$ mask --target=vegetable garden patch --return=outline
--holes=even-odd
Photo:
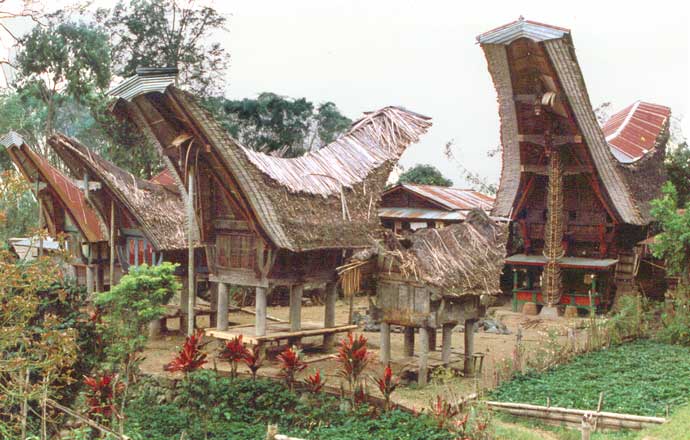
[[[541,374],[531,373],[523,375],[503,384],[491,393],[490,398],[499,401],[545,405],[547,397],[551,399],[551,405],[579,409],[596,409],[600,391],[604,393],[603,411],[653,416],[664,416],[667,404],[671,410],[690,401],[690,347],[663,344],[642,340],[578,356],[573,362],[560,366]]]

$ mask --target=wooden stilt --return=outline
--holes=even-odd
[[[389,365],[391,357],[390,328],[390,324],[386,322],[381,322],[380,327],[380,359],[383,365]]]
[[[419,369],[418,384],[422,386],[427,385],[428,368],[429,346],[429,330],[425,327],[421,327],[419,331],[420,341]]]
[[[335,311],[337,296],[337,285],[333,282],[326,283],[325,292],[325,300],[324,323],[325,328],[335,327]],[[333,345],[335,334],[324,335],[323,343],[325,349],[330,349]]]
[[[442,332],[442,361],[446,366],[450,361],[450,357],[452,346],[451,348],[452,340],[452,332],[455,325],[449,324],[445,324],[447,325],[443,325]]]
[[[188,327],[187,329],[188,321],[188,303],[189,305],[188,296],[189,296],[188,289],[189,284],[188,282],[188,278],[184,277],[182,281],[182,285],[180,293],[180,332],[183,334],[188,334]]]
[[[115,284],[114,277],[115,250],[115,212],[115,205],[113,200],[111,200],[110,209],[110,219],[109,254],[109,286],[111,290]]]
[[[96,292],[103,292],[104,290],[104,273],[103,268],[101,264],[98,264],[95,268]]]
[[[212,283],[210,289],[210,307],[209,324],[209,328],[217,328],[218,316],[218,312],[219,310],[218,305],[219,285],[216,283]]]
[[[152,339],[156,339],[160,338],[162,325],[161,326],[161,322],[160,318],[150,322],[149,325],[148,330],[149,338]]]
[[[92,265],[88,264],[86,266],[86,286],[88,297],[92,296],[94,292],[94,286],[95,282],[94,278],[94,269]]]
[[[404,354],[406,357],[410,357],[414,355],[415,330],[414,327],[404,327]]]
[[[192,335],[195,327],[195,314],[194,310],[196,295],[196,288],[194,244],[194,239],[195,235],[194,226],[195,222],[194,195],[195,187],[194,189],[195,177],[194,168],[190,167],[187,174],[188,184],[187,213],[188,259],[188,280],[187,335]]]
[[[267,289],[263,287],[256,287],[255,292],[256,315],[255,322],[255,330],[256,336],[262,336],[266,335],[266,327],[267,305]]]
[[[429,337],[429,350],[432,351],[436,351],[437,341],[437,333],[435,328],[430,328],[428,329]]]
[[[475,319],[467,319],[464,324],[464,371],[465,375],[471,375],[473,372],[473,362],[474,340],[474,325],[476,321]]]
[[[301,312],[303,289],[303,284],[297,284],[290,287],[290,324],[291,331],[299,331],[301,328]]]
[[[222,283],[218,283],[217,295],[217,328],[220,330],[226,330],[228,327],[228,314],[229,310],[228,305],[228,284],[220,282]]]

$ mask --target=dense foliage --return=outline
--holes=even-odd
[[[223,98],[212,98],[205,101],[206,106],[229,132],[246,147],[265,152],[274,152],[286,157],[295,157],[309,151],[316,150],[333,141],[350,127],[351,120],[342,115],[334,103],[328,102],[316,105],[305,98],[294,99],[267,92],[261,94],[255,99],[230,100]]]
[[[401,174],[397,183],[407,183],[416,184],[433,185],[449,187],[453,185],[452,180],[448,179],[434,166],[426,164],[418,164]]]
[[[690,200],[690,148],[685,141],[673,148],[667,150],[665,161],[667,177],[676,189],[678,198],[677,202],[679,207],[684,207]]]
[[[491,398],[497,400],[545,405],[547,396],[553,406],[586,409],[596,408],[600,391],[605,393],[603,409],[607,411],[652,416],[665,414],[666,404],[673,408],[687,403],[690,398],[690,348],[645,340],[633,342],[576,357],[572,362],[541,374],[525,374],[503,384],[493,392]]]
[[[232,380],[205,369],[189,375],[189,385],[178,388],[178,396],[172,401],[159,402],[165,391],[150,381],[137,386],[136,397],[129,403],[127,433],[133,438],[144,438],[152,440],[179,438],[181,432],[185,431],[188,439],[225,439],[234,438],[246,440],[265,438],[268,423],[277,424],[280,433],[312,440],[325,439],[353,440],[365,438],[386,440],[391,439],[422,439],[437,440],[454,438],[447,430],[439,429],[434,426],[435,422],[428,416],[416,416],[395,410],[371,417],[366,407],[353,411],[341,409],[339,399],[330,395],[318,394],[300,395],[290,391],[280,383],[263,380]]]
[[[660,224],[662,231],[657,237],[656,243],[651,246],[654,255],[665,260],[668,273],[672,276],[679,276],[683,284],[688,285],[690,281],[690,210],[679,210],[678,193],[672,183],[668,182],[662,187],[663,197],[651,202],[652,207],[651,212]]]
[[[36,419],[33,415],[39,400],[46,396],[68,404],[72,403],[82,376],[90,371],[97,361],[94,326],[83,310],[86,303],[85,291],[62,279],[59,266],[52,259],[44,258],[29,262],[17,261],[6,252],[1,252],[0,258],[0,362],[0,434],[4,433],[10,438],[18,438],[21,424],[28,419],[28,431],[35,430]]]

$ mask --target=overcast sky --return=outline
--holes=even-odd
[[[634,2],[474,1],[249,1],[218,3],[220,9],[232,15],[226,46],[232,54],[228,94],[234,98],[252,97],[265,90],[295,97],[305,97],[316,102],[333,101],[348,117],[357,118],[362,112],[390,105],[399,105],[432,117],[434,126],[421,142],[408,149],[401,162],[405,166],[431,162],[459,186],[465,185],[457,165],[448,161],[443,154],[443,147],[449,139],[455,142],[456,156],[471,170],[497,182],[500,174],[500,157],[488,158],[486,153],[499,145],[499,125],[495,93],[482,52],[474,39],[478,34],[523,16],[528,19],[570,28],[593,106],[609,100],[617,110],[638,99],[670,106],[676,115],[688,114],[688,15],[673,2],[655,1],[638,8]]]
[[[407,167],[420,163],[432,163],[454,181],[456,186],[466,186],[458,165],[447,160],[443,153],[445,142],[454,141],[456,157],[470,170],[496,183],[500,174],[500,157],[489,158],[486,153],[499,145],[499,125],[495,93],[482,52],[475,39],[478,34],[516,19],[521,15],[528,19],[570,28],[593,106],[609,100],[617,110],[638,99],[669,106],[677,117],[688,113],[689,52],[688,13],[672,1],[637,2],[589,1],[568,2],[542,1],[495,1],[487,2],[379,0],[373,1],[318,0],[262,1],[216,1],[215,6],[230,17],[229,32],[220,37],[232,56],[227,93],[232,98],[256,97],[261,92],[268,91],[292,97],[304,97],[316,103],[332,101],[350,118],[355,119],[363,112],[391,105],[399,105],[432,117],[434,126],[419,144],[411,146],[403,157],[402,164]],[[682,124],[690,134],[687,117]]]

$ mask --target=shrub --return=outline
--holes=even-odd
[[[252,379],[256,380],[257,373],[262,365],[262,361],[261,357],[260,348],[255,345],[249,350],[248,350],[243,359],[244,363],[246,364],[250,371],[252,375]]]
[[[291,391],[293,388],[297,373],[305,369],[307,366],[300,358],[300,352],[290,347],[277,356],[277,359],[280,363],[281,375],[285,380],[288,387]]]
[[[316,394],[320,392],[324,386],[326,381],[321,378],[320,369],[314,374],[308,376],[304,381],[307,386],[308,391],[313,394]]]
[[[351,332],[346,338],[341,340],[336,359],[340,364],[340,368],[339,375],[347,381],[350,392],[354,393],[359,382],[359,378],[368,364],[370,359],[370,353],[367,348],[367,338],[360,334],[356,339]]]
[[[385,409],[388,410],[390,409],[390,399],[393,392],[397,387],[399,383],[400,379],[396,377],[394,377],[390,365],[385,368],[383,377],[374,379],[380,391],[384,397],[385,401]]]
[[[241,334],[226,342],[223,350],[220,355],[221,358],[227,361],[231,364],[231,377],[234,378],[237,376],[237,370],[239,362],[243,361],[248,354],[248,350],[242,341],[243,336]]]
[[[179,371],[183,372],[186,376],[190,372],[195,371],[207,363],[207,354],[202,352],[201,349],[203,346],[201,342],[203,335],[203,330],[200,329],[194,334],[187,337],[182,348],[176,357],[168,364],[164,365],[164,370],[172,372]]]

